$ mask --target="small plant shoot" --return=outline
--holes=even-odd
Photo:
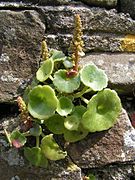
[[[19,97],[17,98],[20,114],[20,123],[19,130],[15,130],[10,133],[4,130],[11,147],[12,146],[19,148],[24,148],[24,155],[31,165],[33,165],[46,168],[49,160],[55,161],[58,160],[63,159],[67,156],[67,152],[54,140],[58,136],[62,136],[65,142],[63,143],[71,143],[70,145],[87,137],[89,133],[97,132],[107,130],[112,127],[116,123],[122,108],[120,99],[115,91],[107,88],[108,82],[107,76],[103,70],[99,69],[96,65],[92,64],[85,65],[84,67],[79,67],[79,61],[82,55],[84,55],[83,48],[84,44],[82,38],[83,37],[81,20],[78,14],[75,17],[75,28],[67,57],[63,52],[54,49],[48,50],[45,38],[44,37],[41,46],[41,61],[40,66],[31,84],[27,87],[23,98]],[[35,145],[26,143],[28,138],[35,138]],[[88,93],[92,91],[92,94]]]

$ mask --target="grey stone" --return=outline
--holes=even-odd
[[[118,122],[110,129],[106,131],[94,133],[89,134],[85,139],[79,142],[70,144],[67,148],[68,153],[72,159],[79,167],[84,168],[92,168],[99,167],[113,163],[124,163],[135,160],[135,139],[134,141],[135,134],[135,130],[131,125],[130,121],[127,114],[125,110],[124,109],[118,119]]]
[[[100,168],[93,169],[89,170],[89,173],[87,174],[93,174],[95,176],[96,180],[131,180],[135,178],[135,172],[134,165],[135,167],[135,162],[131,163],[123,164],[112,165],[108,165],[104,167]]]
[[[7,6],[12,5],[13,5],[14,7],[15,3],[22,6],[29,5],[44,5],[42,6],[46,5],[44,6],[49,5],[53,5],[51,6],[57,5],[55,6],[59,5],[70,4],[72,0],[54,0],[56,1],[52,0],[2,0],[1,2],[1,6],[3,1],[5,3],[3,5]]]
[[[84,43],[85,44],[84,51],[87,52],[92,52],[90,51],[99,52],[122,52],[123,50],[121,47],[122,41],[124,37],[124,36],[117,35],[106,33],[94,33],[92,34],[86,35],[86,33],[83,37]],[[51,34],[47,35],[46,34],[47,42],[48,46],[51,48],[60,49],[64,51],[65,52],[67,52],[70,45],[71,39],[72,39],[72,35],[70,34],[59,34],[57,35]],[[125,49],[124,51],[126,51]]]
[[[96,53],[92,53],[82,58],[80,62],[80,66],[81,64],[82,66],[90,63],[95,63],[97,66],[105,71],[108,77],[109,81],[109,86],[117,91],[121,94],[133,94],[134,89],[135,85],[135,54],[133,53],[115,53],[117,54],[111,53]]]
[[[125,13],[129,13],[134,20],[135,18],[135,1],[133,0],[120,0],[120,3],[121,11]]]
[[[19,11],[1,10],[0,13],[1,24],[0,25],[0,81],[0,102],[6,102],[11,101],[18,96],[25,87],[28,82],[35,72],[37,68],[37,62],[39,61],[40,57],[40,43],[44,34],[45,29],[45,25],[44,24],[40,18],[40,16],[36,11],[32,10]]]
[[[88,5],[94,5],[102,7],[116,7],[117,4],[117,0],[80,0],[83,2],[87,4]]]
[[[15,165],[11,166],[4,160],[0,157],[0,172],[1,180],[9,180],[17,177],[21,179],[19,180],[32,180],[30,179],[37,180],[77,180],[82,180],[81,175],[81,169],[75,165],[74,166],[73,163],[71,168],[68,160],[65,160],[57,162],[52,162],[50,163],[48,168],[45,169],[36,167],[28,166],[29,165],[25,163],[24,166]],[[12,160],[13,162],[13,159]]]
[[[126,15],[123,13],[117,13],[117,11],[113,9],[109,10],[108,10],[101,8],[95,7],[91,8],[82,6],[76,6],[74,9],[74,6],[60,6],[56,7],[48,6],[49,7],[45,7],[42,9],[46,20],[47,33],[50,34],[54,34],[61,33],[63,34],[68,33],[68,34],[72,32],[74,25],[74,15],[78,13],[81,17],[84,31],[84,33],[97,32],[108,32],[116,34],[117,33],[125,34],[127,33],[131,34],[135,34],[135,21],[131,19],[128,15]]]

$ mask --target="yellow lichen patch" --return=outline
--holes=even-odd
[[[131,52],[135,52],[135,35],[127,35],[122,39],[121,44],[121,49],[124,51]]]

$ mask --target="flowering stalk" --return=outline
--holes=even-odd
[[[70,50],[72,54],[72,59],[74,63],[74,65],[73,70],[77,72],[78,72],[78,65],[79,59],[82,54],[84,54],[83,51],[84,41],[83,43],[82,37],[83,35],[82,30],[82,26],[81,19],[78,13],[75,17],[75,27],[72,42],[71,40]]]
[[[45,38],[46,37],[44,37],[41,44],[41,56],[43,60],[47,60],[49,58],[49,54],[47,44]]]

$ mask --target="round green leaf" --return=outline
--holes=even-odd
[[[30,131],[29,129],[31,135],[34,136],[40,136],[42,132],[42,128],[39,124],[35,123],[31,129],[30,127]]]
[[[88,135],[88,131],[81,128],[77,131],[70,131],[66,129],[64,133],[64,139],[68,142],[75,142],[79,141],[83,139]]]
[[[52,54],[51,58],[55,61],[62,61],[66,58],[65,54],[61,51],[60,51],[53,49],[52,49],[50,53]]]
[[[69,57],[65,59],[63,63],[66,69],[67,68],[68,69],[73,67],[73,63],[71,57],[70,59]]]
[[[30,113],[34,118],[41,119],[41,120],[44,119],[48,118],[54,114],[57,107],[58,101],[54,91],[50,86],[46,85],[43,86],[39,85],[37,86],[31,90],[29,94],[29,98],[28,109]]]
[[[51,134],[46,136],[42,139],[41,144],[41,149],[44,154],[48,159],[56,161],[54,160],[57,160],[63,159],[67,156],[67,152],[62,151],[59,147],[59,146],[55,141],[53,137],[53,134]]]
[[[62,116],[66,116],[71,113],[73,108],[73,104],[71,100],[69,98],[62,96],[64,97],[60,97],[59,100],[59,102],[56,110],[58,113],[59,114]]]
[[[10,138],[10,139],[14,147],[19,148],[23,146],[25,145],[23,144],[25,144],[27,140],[25,136],[17,130],[15,130],[11,133]]]
[[[110,128],[116,123],[118,115],[119,115],[122,107],[121,108],[121,103],[120,99],[117,94],[114,90],[106,89],[99,92],[91,98],[88,104],[88,108],[86,112],[84,114],[82,118],[82,123],[85,129],[86,129],[90,132],[93,132],[106,130]]]
[[[76,77],[68,78],[67,75],[67,71],[65,70],[61,70],[57,71],[54,75],[54,79],[53,82],[55,86],[59,92],[71,93],[75,90],[79,88],[80,84],[80,79],[79,75],[75,76]]]
[[[65,128],[71,131],[75,130],[79,130],[78,129],[80,123],[80,119],[76,116],[72,115],[70,116],[69,116],[66,118],[65,119],[64,124]]]
[[[36,74],[37,81],[38,79],[40,82],[44,82],[47,78],[48,79],[52,72],[54,67],[54,63],[51,59],[47,59],[49,60],[44,61],[41,66],[38,70]]]
[[[48,161],[42,152],[40,148],[36,147],[31,148],[27,147],[24,149],[24,155],[29,162],[33,165],[40,167],[45,167],[46,168],[48,164]]]
[[[89,87],[93,90],[96,91],[100,91],[104,88],[107,87],[108,80],[107,76],[103,70],[96,68],[98,67],[92,64],[90,65],[88,65],[83,68],[80,72],[80,76],[81,80],[83,83],[85,85]]]
[[[55,115],[46,120],[45,123],[49,130],[55,134],[63,134],[65,128],[64,125],[64,117],[59,116],[61,115],[56,114]]]
[[[82,105],[78,106],[75,106],[74,111],[73,109],[72,115],[76,116],[80,119],[81,119],[83,115],[86,111],[86,107],[85,107]]]

